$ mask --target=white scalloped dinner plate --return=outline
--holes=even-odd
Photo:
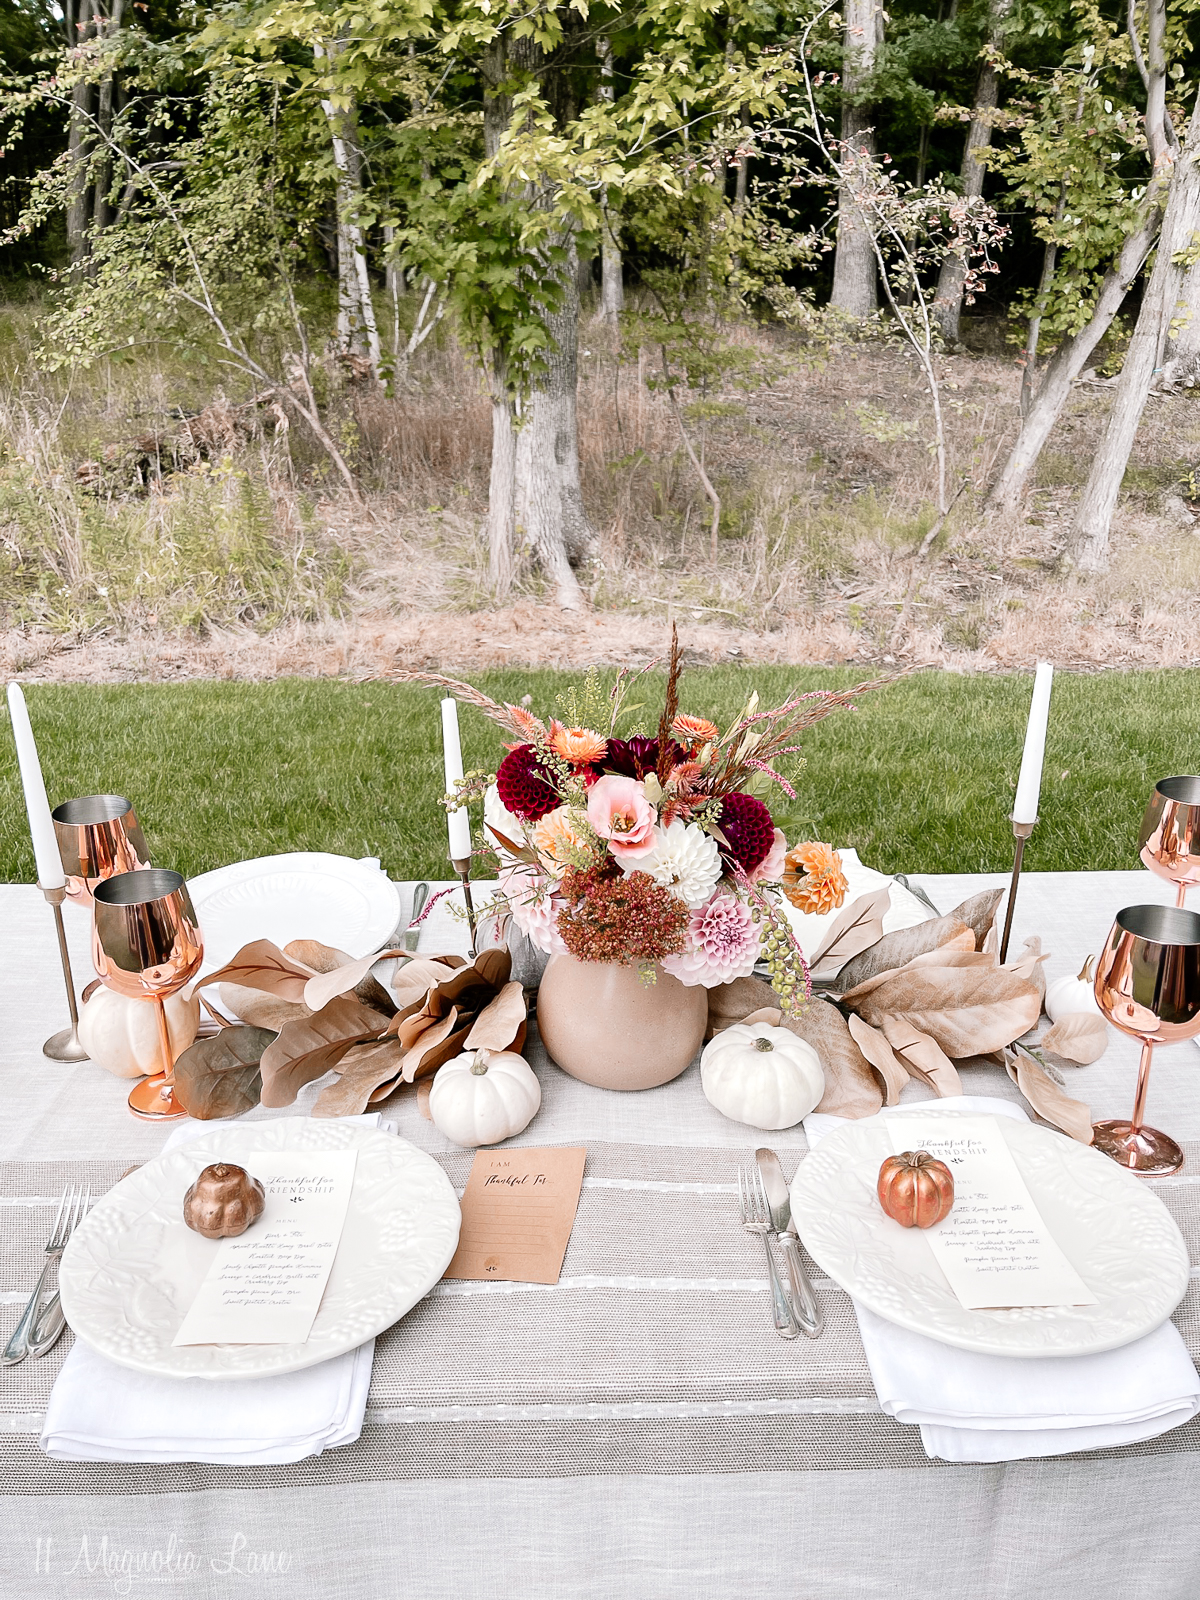
[[[296,852],[238,862],[195,877],[188,885],[204,938],[204,972],[217,971],[246,943],[266,937],[281,948],[294,939],[316,939],[357,959],[383,947],[398,925],[401,912],[398,889],[374,860],[359,860],[320,852]]]
[[[236,1379],[297,1371],[357,1347],[401,1318],[438,1282],[457,1248],[461,1213],[455,1191],[436,1160],[401,1138],[359,1125],[333,1120],[290,1118],[227,1126],[185,1144],[138,1169],[101,1198],[71,1238],[60,1263],[61,1300],[68,1324],[89,1346],[123,1366],[161,1376]],[[183,1196],[203,1167],[218,1158],[253,1168],[253,1151],[336,1149],[358,1146],[353,1192],[336,1258],[308,1341],[301,1345],[210,1345],[173,1348],[171,1343],[220,1244],[189,1229],[182,1219]]]
[[[958,1302],[920,1230],[903,1228],[883,1213],[876,1196],[877,1171],[892,1147],[881,1118],[864,1119],[830,1134],[801,1163],[790,1190],[796,1227],[811,1255],[835,1282],[883,1318],[947,1344],[989,1354],[1025,1357],[1084,1355],[1120,1347],[1150,1333],[1170,1316],[1188,1288],[1189,1263],[1186,1245],[1167,1208],[1143,1182],[1089,1146],[1026,1122],[998,1116],[996,1122],[1052,1235],[1096,1297],[1094,1306],[969,1311]],[[964,1115],[938,1107],[938,1114],[951,1118]]]

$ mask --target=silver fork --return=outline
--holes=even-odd
[[[72,1233],[88,1209],[90,1202],[90,1188],[69,1184],[64,1192],[49,1241],[45,1247],[46,1263],[23,1314],[0,1358],[0,1365],[13,1365],[23,1360],[30,1351],[30,1338],[38,1318],[42,1292],[52,1267],[60,1257]]]
[[[777,1272],[770,1244],[772,1228],[769,1209],[752,1173],[747,1173],[739,1167],[738,1177],[739,1199],[742,1224],[746,1230],[761,1236],[767,1263],[772,1295],[775,1328],[781,1337],[791,1339],[799,1336],[801,1329],[792,1311]]]

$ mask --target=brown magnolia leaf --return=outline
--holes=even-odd
[[[505,1051],[510,1049],[521,1025],[526,1020],[527,1008],[522,985],[516,981],[508,981],[495,998],[479,1012],[469,1032],[466,1043],[467,1048]]]
[[[405,1019],[395,1031],[395,1035],[398,1039],[402,1049],[406,1052],[414,1047],[425,1032],[436,1026],[443,1020],[424,1009],[416,1014]]]
[[[435,1051],[453,1033],[458,1017],[457,1008],[451,1007],[450,1012],[427,1029],[423,1031],[412,1047],[406,1051],[402,1075],[407,1083],[415,1081],[424,1058]]]
[[[430,989],[451,978],[456,969],[452,967],[448,958],[437,958],[417,957],[396,968],[390,983],[396,1000],[402,1008],[416,998],[424,1000]]]
[[[273,1108],[293,1104],[300,1087],[320,1077],[337,1064],[353,1045],[379,1037],[386,1030],[388,1018],[362,1005],[355,997],[342,995],[330,1002],[320,1013],[288,1023],[262,1057],[262,1103]]]
[[[782,1025],[782,1012],[780,1008],[767,1006],[749,1014],[741,1019],[743,1025],[751,1026],[757,1023],[777,1027]]]
[[[883,1034],[870,1026],[854,1013],[847,1018],[850,1033],[863,1055],[880,1076],[884,1087],[884,1103],[889,1106],[897,1103],[902,1089],[908,1084],[910,1073],[898,1058]]]
[[[219,995],[222,1005],[245,1023],[278,1032],[288,1023],[311,1014],[302,1002],[286,1000],[266,991],[233,984],[220,985]]]
[[[395,1038],[353,1046],[339,1063],[339,1078],[323,1089],[313,1105],[312,1117],[336,1117],[358,1115],[364,1112],[373,1091],[383,1083],[396,1078],[400,1069],[403,1054]]]
[[[1090,1144],[1093,1139],[1092,1121],[1089,1106],[1071,1098],[1045,1073],[1040,1064],[1020,1046],[1006,1053],[1007,1072],[1026,1099],[1040,1117],[1058,1127],[1080,1142]]]
[[[836,974],[853,958],[877,944],[883,935],[883,918],[890,908],[890,893],[888,884],[871,893],[861,896],[844,909],[824,935],[820,943],[809,959],[810,969],[815,976]]]
[[[1095,1013],[1072,1013],[1063,1016],[1041,1038],[1038,1047],[1068,1061],[1081,1065],[1092,1064],[1104,1054],[1109,1040],[1108,1025],[1103,1017]]]
[[[368,998],[358,990],[363,980],[371,977],[371,969],[377,961],[394,957],[406,953],[399,949],[388,947],[356,961],[350,961],[328,972],[321,972],[308,981],[304,993],[304,1004],[315,1013],[336,996],[354,990],[365,1002]],[[377,980],[373,980],[373,990],[383,997],[386,1007],[393,1003]],[[375,1009],[384,1009],[376,1005]]]
[[[348,964],[353,958],[347,953],[316,940],[298,939],[291,941],[282,948],[285,955],[308,966],[316,973],[326,973],[334,971]]]
[[[786,1018],[783,1025],[814,1048],[821,1060],[825,1076],[825,1089],[817,1111],[855,1119],[873,1115],[881,1109],[883,1101],[878,1079],[851,1034],[846,1019],[835,1005],[822,998],[814,998],[799,1018]]]
[[[494,946],[480,952],[473,964],[476,971],[482,979],[494,989],[499,990],[511,979],[511,955],[507,948]]]
[[[839,996],[841,1001],[856,1008],[859,1001],[896,977],[898,973],[927,968],[981,967],[993,970],[996,962],[983,953],[974,950],[970,930],[963,928],[945,944],[915,957],[903,967],[880,972]]]
[[[1035,986],[1008,970],[985,964],[942,968],[911,966],[892,975],[887,981],[853,1001],[844,995],[842,1000],[872,1025],[886,1029],[885,1017],[903,1018],[915,1029],[932,1037],[946,1056],[960,1059],[1005,1047],[1037,1024],[1042,1003]]]
[[[235,1025],[229,1018],[215,1008],[204,995],[197,995],[200,1005],[207,1014],[208,1020],[215,1024],[219,1028],[227,1028]],[[201,1019],[201,1028],[210,1034],[212,1029],[207,1027],[206,1019]],[[87,993],[85,989],[84,998],[86,999]]]
[[[226,982],[267,992],[293,1002],[303,1000],[304,987],[313,974],[312,968],[289,957],[268,939],[249,942],[223,967],[203,978],[196,988]]]
[[[1024,979],[1037,989],[1040,1003],[1044,1003],[1046,988],[1046,980],[1044,964],[1048,959],[1048,953],[1043,954],[1041,950],[1041,939],[1037,936],[1030,936],[1025,940],[1021,950],[1015,954],[1011,953],[1004,965],[1005,969]]]
[[[936,1040],[913,1025],[907,1017],[885,1016],[879,1019],[879,1026],[888,1044],[902,1057],[910,1072],[932,1087],[940,1097],[959,1096],[963,1093],[958,1071],[939,1046]]]
[[[411,1082],[434,1073],[439,1067],[464,1051],[470,1023],[465,1023],[436,1042],[430,1035],[424,1035],[417,1049],[408,1053],[405,1057],[402,1076],[405,1082]],[[454,1020],[454,1012],[446,1020],[447,1023]]]
[[[270,1030],[244,1026],[230,1026],[207,1038],[197,1040],[177,1058],[174,1070],[174,1095],[190,1116],[202,1120],[239,1116],[260,1102],[260,1060],[276,1036]]]
[[[417,1085],[417,1103],[420,1114],[428,1121],[432,1121],[432,1115],[430,1109],[430,1097],[432,1086],[432,1078],[427,1078],[420,1081]]]
[[[744,1021],[750,1014],[766,1007],[778,1007],[778,997],[770,984],[757,977],[747,977],[711,987],[707,992],[708,1014],[707,1039],[738,1022]]]
[[[994,927],[997,908],[1005,892],[1004,886],[985,890],[969,898],[949,913],[952,918],[956,918],[972,929],[977,950],[983,950],[989,931]]]
[[[837,975],[834,986],[842,993],[881,973],[903,967],[915,957],[933,950],[966,933],[974,945],[974,935],[957,916],[950,915],[884,934],[873,946],[852,958]]]

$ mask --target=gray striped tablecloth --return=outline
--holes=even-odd
[[[546,1106],[521,1143],[586,1143],[586,1181],[560,1284],[554,1287],[446,1282],[378,1342],[367,1422],[358,1444],[288,1467],[77,1465],[48,1461],[37,1448],[37,1429],[63,1351],[4,1373],[0,1433],[0,1595],[69,1596],[161,1590],[216,1597],[238,1594],[371,1600],[387,1595],[670,1599],[783,1592],[832,1600],[871,1596],[998,1597],[1193,1596],[1200,1591],[1200,1534],[1192,1508],[1200,1485],[1200,1421],[1143,1445],[1057,1460],[965,1469],[927,1461],[917,1434],[880,1413],[846,1295],[815,1273],[830,1327],[824,1339],[786,1344],[773,1333],[759,1245],[737,1226],[736,1170],[755,1140],[705,1105],[694,1072],[648,1096],[606,1096],[571,1082],[536,1054]],[[0,1302],[11,1326],[29,1287],[64,1179],[86,1175],[98,1192],[163,1143],[122,1113],[123,1088],[94,1069],[45,1067],[11,1029],[0,1058],[23,1128],[0,1171]],[[1068,970],[1149,879],[1132,874],[1026,882],[1020,909],[1062,938],[1052,971]],[[1178,1049],[1164,1053],[1158,1120],[1187,1141],[1188,1167],[1156,1185],[1200,1262],[1200,1114],[1191,1081],[1200,1062]],[[1132,1087],[1132,1056],[1118,1046],[1075,1084],[1099,1114],[1122,1109]],[[404,1135],[432,1149],[461,1188],[472,1156],[451,1149],[405,1100],[396,1111]],[[1200,1296],[1194,1285],[1175,1317],[1195,1359],[1200,1353]],[[91,1108],[92,1131],[54,1093],[72,1079]],[[923,881],[944,905],[983,880]],[[804,1147],[799,1132],[778,1138],[789,1172]],[[981,1072],[972,1090],[1009,1093],[1006,1081]],[[41,983],[49,987],[53,949],[39,955]],[[41,1004],[35,1026],[47,1032],[54,1008]]]

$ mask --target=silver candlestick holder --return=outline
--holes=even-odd
[[[470,954],[473,961],[477,954],[476,941],[477,927],[475,910],[473,904],[470,879],[470,857],[452,859],[452,864],[461,881],[470,934]]]
[[[1037,817],[1032,822],[1024,823],[1012,822],[1015,845],[1013,866],[1008,895],[1003,931],[999,953],[999,961],[1002,966],[1007,956],[1025,845],[1036,824]]]
[[[64,1063],[83,1062],[89,1058],[78,1037],[78,1009],[61,907],[67,893],[65,885],[57,888],[47,889],[39,883],[39,887],[53,910],[69,1011],[71,1026],[52,1035],[43,1045],[43,1053],[48,1059]]]

